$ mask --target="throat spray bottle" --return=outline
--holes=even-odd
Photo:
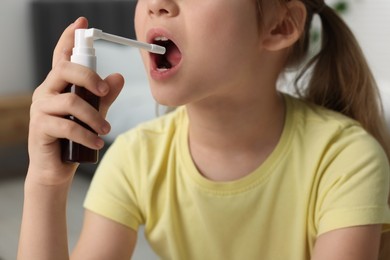
[[[166,50],[164,47],[157,45],[144,43],[103,32],[102,30],[92,28],[88,29],[77,29],[75,32],[75,38],[74,47],[72,51],[71,62],[73,62],[87,67],[96,72],[97,59],[93,45],[94,41],[100,39],[119,44],[140,48],[156,54],[164,54]],[[61,139],[62,159],[64,162],[91,163],[98,163],[98,150],[91,149],[73,141],[65,139]],[[76,94],[85,100],[93,107],[97,110],[99,110],[100,98],[93,94],[85,88],[70,84],[64,91]],[[90,131],[95,133],[92,128],[72,115],[68,115],[66,118],[75,122],[81,125]]]

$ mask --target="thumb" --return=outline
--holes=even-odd
[[[65,29],[60,38],[55,48],[53,53],[53,57],[52,66],[54,67],[58,62],[59,61],[63,59],[70,60],[70,57],[72,53],[72,49],[74,45],[74,34],[76,29],[85,28],[89,27],[88,26],[88,21],[87,19],[83,17],[79,17],[75,22],[71,24]]]

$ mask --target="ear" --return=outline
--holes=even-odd
[[[306,14],[307,14],[305,5],[299,0],[290,0],[281,8],[279,13],[276,17],[274,22],[268,26],[269,29],[264,31],[262,43],[262,46],[266,49],[270,51],[276,51],[287,48],[291,46],[299,39],[302,34],[305,27],[306,18]]]

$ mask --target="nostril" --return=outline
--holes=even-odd
[[[162,9],[152,10],[153,9],[149,10],[149,14],[158,15],[158,16],[167,15],[170,13],[168,10],[161,8]]]
[[[169,11],[165,9],[160,9],[159,12],[160,15],[169,14]]]
[[[178,15],[179,13],[179,7],[176,1],[166,0],[149,0],[148,3],[149,15],[158,16],[164,16],[173,17]]]

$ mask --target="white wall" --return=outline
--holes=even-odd
[[[0,95],[3,95],[31,91],[33,88],[32,84],[33,80],[32,63],[32,56],[30,31],[29,24],[30,26],[28,4],[29,0],[1,0],[0,5]]]
[[[390,4],[390,0],[350,0],[351,6],[351,10],[345,15],[345,19],[357,37],[367,57],[377,79],[382,81],[383,80],[390,81]]]
[[[350,12],[344,18],[356,35],[365,53],[369,63],[377,80],[381,93],[387,122],[390,127],[390,44],[390,0],[349,0],[352,3]]]

